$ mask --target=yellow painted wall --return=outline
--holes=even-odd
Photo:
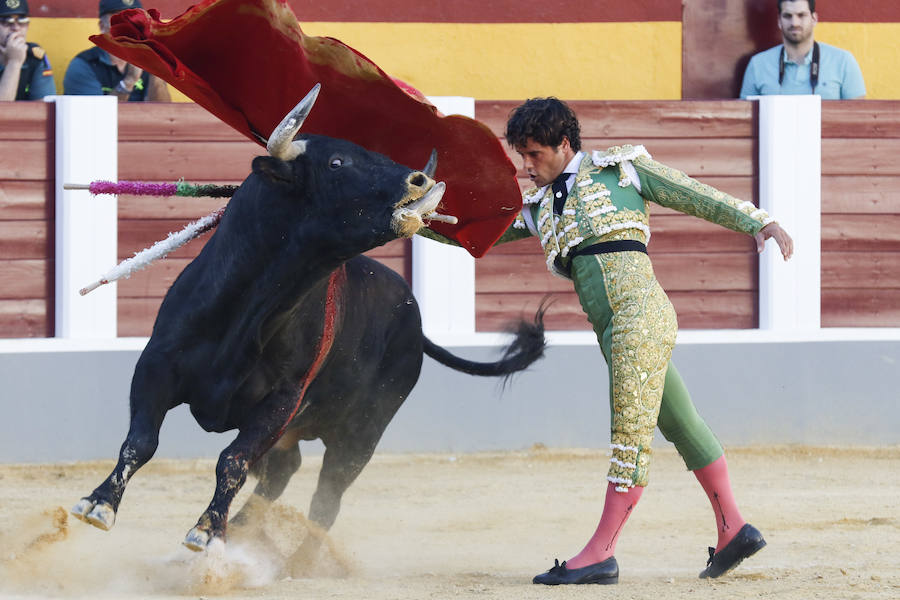
[[[867,99],[900,99],[900,78],[897,74],[897,69],[900,64],[900,23],[836,23],[820,22],[816,27],[816,39],[852,52],[860,66],[867,89]]]
[[[570,99],[679,99],[681,91],[681,24],[676,22],[632,23],[536,24],[332,23],[314,22],[301,25],[307,34],[336,37],[366,55],[389,74],[406,81],[429,95],[459,95],[482,99],[513,99],[549,95]],[[34,18],[27,38],[44,46],[50,56],[60,94],[65,69],[72,57],[92,44],[86,38],[98,31],[95,19]],[[172,89],[174,100],[185,100],[183,95]]]
[[[481,100],[512,99],[549,95],[570,99],[679,99],[681,95],[681,24],[677,22],[544,24],[344,23],[313,22],[301,24],[306,34],[334,36],[365,54],[388,73],[406,81],[427,94],[471,96]],[[819,23],[815,30],[819,40],[851,51],[860,64],[870,99],[900,99],[900,78],[895,75],[900,59],[900,23]],[[33,18],[27,39],[40,43],[49,54],[60,94],[66,66],[73,56],[91,45],[87,37],[97,32],[97,20],[81,18]],[[173,100],[186,101],[181,93],[171,89]]]
[[[483,100],[510,99],[552,95],[568,99],[679,99],[681,92],[681,24],[677,22],[648,23],[502,24],[342,23],[304,23],[303,28],[307,34],[336,37],[366,55],[389,74],[406,81],[427,94],[468,96]]]
[[[98,32],[98,23],[96,19],[60,18],[32,18],[26,40],[39,44],[47,51],[53,70],[58,93],[62,94],[62,85],[66,67],[72,58],[81,51],[90,48],[93,44],[88,40],[88,36]]]

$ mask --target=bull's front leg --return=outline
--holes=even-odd
[[[133,406],[130,429],[121,447],[117,464],[108,477],[88,496],[81,499],[70,511],[74,516],[103,530],[109,530],[114,525],[118,508],[128,482],[138,469],[151,459],[157,448],[159,439],[159,432],[166,410],[165,406],[134,410]]]
[[[196,524],[188,533],[183,543],[191,550],[198,551],[204,550],[213,539],[218,538],[225,540],[227,518],[229,509],[234,497],[243,485],[246,479],[251,462],[244,444],[237,445],[240,435],[237,440],[226,448],[220,455],[216,469],[216,490],[211,502]]]
[[[287,424],[286,419],[293,414],[298,395],[295,388],[287,392],[274,392],[261,404],[249,423],[242,427],[234,441],[220,454],[216,469],[216,489],[211,502],[196,524],[188,533],[184,541],[185,546],[192,550],[199,551],[204,549],[216,538],[225,540],[229,509],[234,498],[245,482],[251,465],[258,459],[278,440]]]

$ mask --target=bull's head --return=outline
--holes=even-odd
[[[351,227],[356,219],[373,224],[379,213],[389,209],[389,226],[394,235],[409,238],[425,225],[424,219],[442,218],[434,213],[445,191],[445,183],[432,180],[436,165],[436,155],[434,151],[424,171],[415,171],[394,162],[380,154],[372,152],[346,141],[312,135],[294,139],[317,98],[320,88],[318,83],[274,130],[267,143],[267,148],[271,158],[257,158],[253,164],[253,171],[274,181],[306,190],[326,199],[334,209],[346,212],[341,221]]]
[[[384,243],[394,237],[411,237],[424,225],[423,219],[457,223],[456,217],[433,213],[441,199],[446,185],[433,181],[437,160],[435,151],[421,173],[399,165],[383,156],[342,140],[313,136],[300,140],[293,139],[312,107],[321,86],[317,84],[297,106],[283,119],[266,144],[272,158],[259,157],[253,161],[253,172],[264,179],[290,191],[286,194],[258,188],[254,191],[240,189],[229,204],[229,213],[237,213],[233,220],[244,221],[260,216],[258,210],[262,208],[275,224],[289,229],[294,221],[289,213],[301,214],[299,221],[315,221],[311,217],[324,217],[311,224],[311,229],[332,230],[338,241],[333,247],[346,240],[343,250],[333,253],[336,258],[345,258]],[[80,290],[82,295],[145,267],[204,232],[217,227],[224,211],[224,207],[121,263],[96,281]],[[220,229],[229,230],[230,226],[223,224]],[[281,240],[290,234],[283,230]],[[262,207],[255,204],[254,199],[263,203]]]

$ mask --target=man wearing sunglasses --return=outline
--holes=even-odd
[[[29,22],[27,0],[0,0],[0,101],[27,100],[36,100],[56,93],[51,66],[44,50],[38,44],[26,42],[26,36]]]

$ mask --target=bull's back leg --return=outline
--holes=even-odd
[[[336,364],[330,372],[321,374],[316,392],[319,402],[327,403],[339,398],[350,407],[346,418],[334,424],[328,432],[320,436],[326,447],[317,487],[310,504],[309,518],[326,530],[331,527],[339,511],[342,496],[369,461],[386,428],[418,380],[423,360],[421,319],[418,306],[407,285],[396,274],[366,259],[360,261],[365,272],[373,270],[381,275],[373,280],[365,279],[361,289],[368,301],[359,303],[361,307],[369,306],[370,310],[351,313],[348,328],[360,336],[349,366]],[[371,298],[380,298],[380,302],[373,304]]]
[[[317,486],[310,503],[309,519],[326,530],[332,526],[340,509],[341,500],[344,493],[355,480],[372,457],[377,440],[373,441],[368,440],[342,440],[326,446]]]
[[[108,530],[114,525],[117,511],[127,484],[136,471],[152,458],[158,446],[160,428],[166,413],[171,406],[169,399],[171,377],[169,369],[157,360],[141,356],[133,378],[130,407],[130,426],[125,440],[121,446],[117,463],[110,475],[88,496],[81,499],[71,510],[74,516],[104,530]]]
[[[257,484],[253,493],[230,522],[240,526],[258,523],[268,510],[269,506],[280,497],[295,472],[300,468],[302,460],[299,445],[299,435],[297,430],[288,430],[262,457],[251,466],[250,474],[257,476]]]
[[[370,460],[386,428],[417,381],[421,365],[421,350],[412,344],[402,349],[389,349],[384,362],[376,367],[371,378],[356,382],[354,391],[344,396],[352,401],[366,417],[353,423],[345,423],[321,438],[326,447],[316,489],[311,500],[309,512],[309,520],[326,531],[333,525],[339,512],[343,495]],[[307,566],[316,555],[321,543],[321,536],[307,535],[301,545],[289,560],[292,572],[297,575],[304,574]]]
[[[316,489],[310,502],[309,521],[326,531],[332,526],[339,512],[343,495],[369,462],[384,431],[418,379],[423,359],[421,320],[417,303],[406,283],[393,271],[364,256],[349,261],[347,295],[354,310],[348,310],[342,327],[341,360],[337,360],[319,375],[309,396],[322,409],[314,430],[326,447]],[[295,575],[304,573],[306,564],[316,555],[322,537],[309,534],[290,560],[290,568]]]
[[[310,502],[309,519],[314,526],[320,527],[322,531],[310,530],[301,545],[290,558],[288,562],[292,574],[298,576],[307,574],[307,568],[313,561],[320,547],[322,539],[322,532],[326,531],[333,525],[339,511],[343,494],[355,480],[372,457],[378,439],[366,438],[350,438],[329,442],[325,440],[326,447],[316,489]]]

